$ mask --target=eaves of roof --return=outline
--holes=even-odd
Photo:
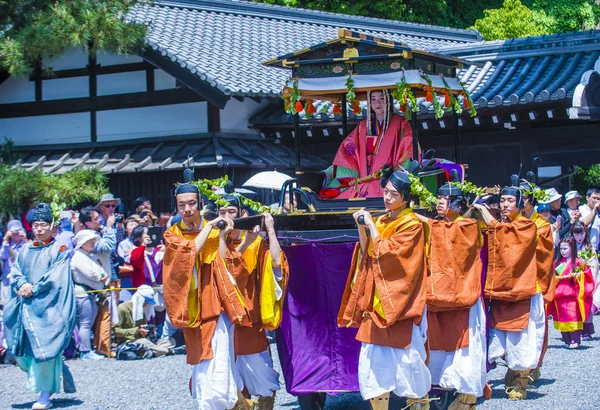
[[[275,144],[271,141],[255,136],[221,133],[199,134],[146,139],[77,144],[62,144],[42,146],[23,146],[15,147],[15,154],[20,158],[15,166],[30,170],[41,169],[48,173],[61,174],[78,167],[96,168],[106,174],[181,170],[187,167],[208,168],[227,166],[234,167],[273,169],[278,168],[288,168],[294,161],[294,152],[282,144]],[[322,169],[330,164],[327,160],[303,151],[303,161],[308,169]]]

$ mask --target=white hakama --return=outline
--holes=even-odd
[[[274,369],[271,355],[268,349],[260,353],[245,355],[239,355],[236,360],[236,364],[239,370],[244,385],[251,395],[258,396],[268,397],[280,388],[279,375]]]
[[[503,356],[509,369],[517,371],[531,370],[537,367],[542,350],[543,344],[543,337],[545,330],[545,320],[544,301],[540,292],[531,298],[530,307],[530,314],[528,327],[519,332],[511,332],[494,329],[490,329],[489,335],[488,359],[491,364]]]
[[[198,364],[193,366],[192,373],[192,396],[197,400],[200,410],[218,410],[233,409],[238,399],[238,392],[242,387],[242,380],[235,364],[234,343],[234,326],[223,312],[219,317],[215,331],[211,341],[211,346],[214,355],[212,359],[202,361]]]
[[[438,385],[443,388],[456,389],[458,393],[472,395],[478,397],[482,396],[486,380],[487,369],[486,364],[486,318],[482,302],[480,298],[469,310],[469,343],[468,347],[449,352],[441,350],[430,350],[429,368],[433,385]]]
[[[359,365],[358,374],[361,396],[366,400],[377,397],[389,392],[394,392],[397,396],[416,399],[425,396],[431,388],[431,376],[425,362],[427,356],[425,346],[427,330],[426,312],[425,312],[420,326],[413,325],[411,344],[407,349],[401,349],[367,343],[362,343],[359,359]]]

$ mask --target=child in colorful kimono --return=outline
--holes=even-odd
[[[580,346],[584,322],[591,309],[594,281],[590,267],[582,260],[577,257],[577,244],[575,239],[570,236],[561,240],[559,247],[560,255],[555,264],[555,269],[557,277],[557,282],[555,299],[548,307],[548,313],[552,316],[555,328],[561,332],[563,340],[570,349],[574,349]]]
[[[571,229],[572,235],[577,244],[577,249],[578,257],[584,261],[590,268],[594,279],[595,286],[592,299],[591,311],[584,323],[582,340],[591,340],[592,336],[595,332],[593,321],[593,315],[598,313],[600,309],[600,273],[597,255],[591,243],[589,231],[583,222],[577,221],[572,225]]]

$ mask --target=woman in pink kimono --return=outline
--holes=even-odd
[[[394,113],[393,99],[388,90],[367,91],[368,115],[341,144],[331,167],[324,171],[326,175],[324,186],[319,193],[319,197],[341,199],[363,197],[383,197],[383,191],[377,179],[360,184],[356,184],[357,179],[366,177],[377,172],[386,164],[392,167],[409,163],[413,155],[413,133],[410,124],[402,117]]]
[[[577,243],[571,236],[561,240],[559,245],[560,255],[555,264],[555,269],[557,277],[557,282],[555,300],[548,305],[548,314],[552,316],[555,328],[561,332],[563,340],[571,350],[580,346],[584,322],[591,309],[594,281],[590,267],[583,261],[577,257]]]
[[[589,266],[593,276],[595,285],[592,300],[591,311],[584,323],[583,328],[582,341],[591,340],[592,336],[595,332],[593,321],[593,317],[600,309],[600,279],[599,264],[597,256],[591,243],[589,231],[583,222],[577,220],[571,227],[571,233],[577,244],[578,257],[580,258]]]

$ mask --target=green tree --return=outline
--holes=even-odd
[[[447,0],[356,0],[351,2],[344,0],[263,0],[263,3],[284,5],[290,7],[295,7],[326,11],[345,14],[365,16],[381,18],[439,25],[447,24]]]
[[[549,16],[554,19],[552,31],[557,33],[561,33],[593,29],[598,26],[600,19],[600,5],[594,0],[533,0],[532,9],[543,11]]]
[[[30,74],[44,57],[55,57],[74,47],[81,47],[93,56],[101,49],[114,53],[133,53],[143,47],[147,26],[128,21],[124,18],[129,10],[141,2],[141,0],[0,0],[0,32],[4,34],[0,40],[0,66],[14,76]],[[51,67],[39,67],[48,69]]]
[[[554,23],[554,19],[548,16],[543,11],[533,10],[522,4],[520,0],[505,0],[502,7],[498,9],[484,10],[484,18],[478,19],[473,26],[483,35],[486,40],[494,40],[551,34]]]
[[[585,193],[591,186],[600,187],[600,164],[593,164],[595,165],[583,166],[577,166],[575,173],[571,177],[571,185],[572,189],[576,190],[580,193]]]

